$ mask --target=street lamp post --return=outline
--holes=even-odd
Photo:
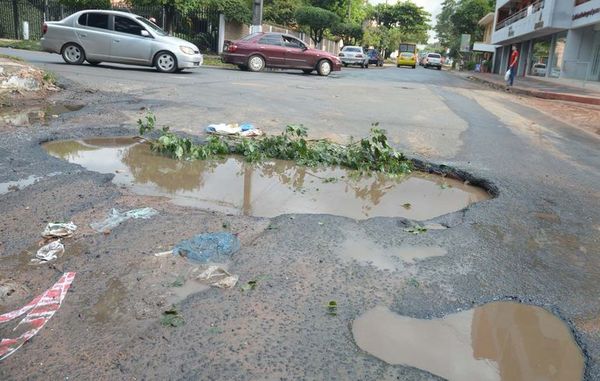
[[[263,5],[263,0],[253,0],[253,12],[252,23],[250,31],[250,33],[253,33],[262,32],[262,27]]]

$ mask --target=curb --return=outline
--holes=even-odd
[[[574,94],[554,92],[526,89],[519,87],[511,87],[511,93],[531,96],[543,99],[567,101],[595,105],[600,105],[600,97],[587,96]],[[463,78],[486,84],[496,89],[503,90],[507,87],[504,84],[478,77],[470,75]]]

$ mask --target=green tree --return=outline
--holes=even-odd
[[[336,36],[341,37],[345,45],[356,45],[357,41],[362,40],[363,36],[363,31],[361,25],[356,23],[348,22],[345,22],[334,25],[331,29],[331,33]]]
[[[323,39],[324,32],[332,26],[339,22],[339,17],[334,13],[322,8],[310,6],[305,6],[298,9],[295,18],[299,25],[307,29],[311,38],[316,43],[314,44],[319,45]]]
[[[60,0],[59,3],[65,6],[76,9],[108,9],[112,6],[110,0]]]
[[[450,46],[456,37],[456,32],[453,24],[451,18],[455,11],[457,6],[456,0],[445,0],[442,4],[442,9],[436,20],[435,31],[437,35],[438,39],[443,46]]]
[[[450,17],[450,21],[454,24],[454,30],[457,35],[464,34],[472,34],[472,40],[480,40],[483,35],[483,28],[477,24],[480,19],[492,10],[489,0],[461,0],[454,12]]]
[[[264,19],[279,25],[288,26],[294,26],[296,23],[295,15],[298,9],[304,5],[303,0],[266,0],[264,3]]]

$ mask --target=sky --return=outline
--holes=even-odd
[[[443,0],[411,0],[416,4],[422,7],[431,14],[432,26],[435,24],[436,16],[440,13],[441,9],[441,4]],[[372,4],[386,3],[386,0],[369,0],[369,3]],[[429,42],[433,42],[435,39],[435,33],[430,30],[430,37]],[[397,0],[387,0],[388,4],[393,4],[397,2]]]

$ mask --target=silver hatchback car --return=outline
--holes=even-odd
[[[54,22],[46,22],[43,28],[42,47],[45,51],[61,54],[67,64],[81,64],[85,61],[92,65],[96,65],[102,62],[108,62],[149,66],[155,66],[159,72],[173,72],[201,66],[203,62],[203,57],[195,45],[182,39],[170,36],[159,27],[143,17],[126,12],[102,10],[85,10],[73,14],[60,21]]]

